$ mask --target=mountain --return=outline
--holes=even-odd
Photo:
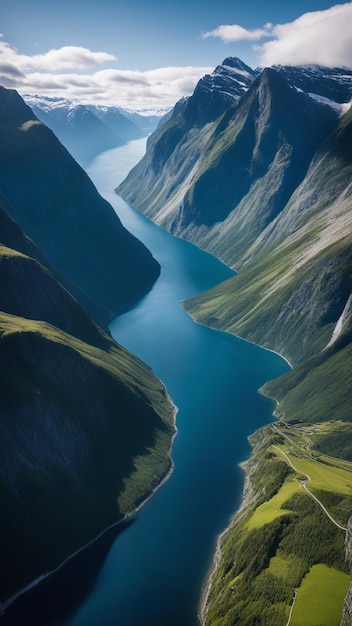
[[[350,447],[352,439],[351,388],[352,354],[352,108],[352,70],[307,66],[264,68],[232,103],[224,103],[224,110],[211,115],[215,95],[203,89],[203,101],[196,107],[192,101],[201,87],[200,83],[191,98],[178,102],[169,117],[149,139],[146,155],[116,190],[127,201],[162,226],[212,252],[239,272],[236,276],[182,304],[197,321],[240,336],[284,355],[293,366],[289,372],[264,386],[263,392],[279,401],[275,413],[280,420],[275,428],[267,427],[253,436],[253,454],[247,465],[246,498],[220,543],[221,552],[203,609],[203,624],[286,624],[293,598],[310,575],[315,581],[315,592],[324,604],[323,588],[329,574],[346,589],[349,579],[343,557],[343,533],[352,508]],[[321,503],[338,521],[337,525],[321,511]],[[342,595],[335,606],[338,621],[342,611]],[[336,473],[343,472],[343,484],[339,484]],[[217,97],[224,91],[219,82]],[[347,597],[345,613],[351,603]]]
[[[149,137],[146,155],[129,174],[116,191],[137,208],[161,225],[168,228],[169,221],[173,219],[174,200],[183,194],[183,187],[187,189],[197,167],[202,154],[206,154],[210,126],[245,90],[253,82],[256,73],[237,59],[226,59],[222,65],[217,67],[211,75],[207,75],[200,80],[192,96],[180,100],[169,115],[165,116],[154,133]]]
[[[102,324],[150,289],[160,272],[160,266],[145,247],[124,228],[111,206],[101,197],[88,177],[55,136],[34,114],[15,91],[0,88],[0,197],[10,213],[26,235],[37,245],[44,257],[55,271],[59,273],[61,281],[86,308],[96,321]]]
[[[329,343],[337,323],[341,333],[349,319],[351,215],[349,197],[351,174],[350,138],[352,110],[342,104],[352,96],[352,71],[311,67],[264,69],[251,83],[246,92],[214,120],[203,115],[215,98],[203,90],[203,107],[199,117],[189,124],[189,110],[200,109],[194,106],[204,82],[200,81],[192,97],[177,104],[171,116],[149,140],[147,154],[116,190],[134,206],[177,235],[186,237],[221,257],[227,263],[240,270],[239,275],[185,305],[198,319],[243,336],[285,354],[292,363],[299,363],[321,352]],[[170,130],[183,129],[177,141],[170,141]],[[340,101],[333,106],[327,105],[323,92]],[[158,194],[160,177],[167,188]],[[219,93],[225,92],[220,78]]]
[[[174,216],[174,206],[179,206],[179,200],[188,188],[201,159],[208,151],[207,145],[213,122],[222,114],[242,95],[255,78],[256,73],[237,59],[226,59],[223,64],[217,67],[213,73],[200,80],[192,96],[183,99],[178,102],[171,113],[162,120],[154,133],[148,138],[147,151],[145,156],[130,173],[117,190],[129,203],[166,228]]]
[[[122,145],[129,141],[143,137],[154,130],[158,119],[154,116],[142,116],[137,113],[133,115],[117,106],[85,105],[65,99],[24,95],[24,99],[40,121],[53,131],[58,138],[77,161],[84,166],[100,152]]]
[[[142,130],[145,136],[149,135],[155,130],[159,123],[162,118],[169,113],[171,107],[161,107],[152,113],[147,109],[139,111],[136,111],[118,107],[118,109],[125,117],[133,122],[136,126]]]
[[[277,411],[288,418],[314,421],[330,419],[332,415],[337,419],[351,419],[348,388],[348,367],[351,362],[352,239],[351,190],[352,168],[352,108],[338,121],[335,129],[317,150],[305,176],[282,211],[264,228],[244,255],[243,265],[237,276],[207,293],[186,304],[187,309],[201,321],[211,320],[211,325],[228,330],[284,354],[296,367],[283,377],[267,385],[267,391],[281,401]]]
[[[154,115],[142,115],[137,112],[129,111],[117,106],[90,105],[89,109],[111,129],[119,138],[123,144],[134,139],[138,139],[151,133],[156,127],[161,117]]]
[[[42,255],[2,206],[0,210],[0,350],[1,373],[0,438],[1,557],[0,564],[1,596],[2,602],[33,580],[58,566],[64,559],[135,508],[158,483],[171,466],[169,454],[173,432],[174,409],[163,386],[147,366],[114,342],[93,323],[82,308],[61,285],[43,260]]]
[[[337,124],[338,116],[336,109],[323,104],[289,83],[283,70],[265,69],[250,85],[240,99],[235,88],[237,100],[230,106],[225,100],[222,113],[215,109],[219,117],[204,117],[204,111],[210,110],[215,95],[208,96],[207,90],[203,90],[203,113],[193,117],[188,112],[200,109],[193,104],[202,88],[202,80],[190,98],[177,104],[168,122],[160,127],[149,140],[146,155],[117,189],[117,193],[160,225],[172,231],[175,235],[184,237],[214,253],[231,266],[237,268],[241,265],[243,255],[263,228],[283,209],[292,194],[305,175],[315,151]],[[222,74],[217,73],[219,81],[217,94],[224,94]],[[347,87],[343,96],[348,98]]]

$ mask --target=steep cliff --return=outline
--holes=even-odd
[[[170,225],[175,221],[175,213],[182,204],[182,200],[197,171],[202,158],[207,158],[209,141],[215,121],[236,101],[242,96],[255,79],[257,73],[238,59],[228,58],[209,75],[204,76],[199,82],[192,96],[178,102],[171,113],[158,127],[148,140],[146,156],[133,169],[116,191],[132,205],[142,211],[159,224],[176,232]]]
[[[349,590],[346,596],[344,605],[343,614],[340,626],[351,626],[352,622],[352,581]],[[352,517],[350,517],[347,527],[346,538],[345,542],[346,554],[346,560],[350,568],[352,567]]]
[[[36,243],[42,254],[59,274],[67,287],[101,324],[150,289],[160,272],[160,266],[145,247],[124,228],[110,205],[101,197],[88,177],[47,127],[39,121],[16,92],[0,88],[0,197],[6,204],[8,210],[27,236]]]
[[[240,268],[245,261],[247,251],[259,236],[283,210],[297,188],[304,179],[312,159],[322,143],[337,126],[344,102],[349,101],[352,94],[352,72],[316,68],[280,68],[264,69],[256,79],[256,73],[249,74],[239,93],[235,79],[229,86],[225,82],[225,75],[231,71],[224,62],[221,72],[215,72],[217,78],[212,90],[207,90],[201,80],[192,97],[178,103],[169,119],[149,140],[145,157],[119,186],[116,191],[130,203],[160,225],[214,253],[235,269]],[[222,110],[212,105],[216,93],[218,99],[224,98],[224,91],[228,98],[222,100]],[[323,93],[338,100],[336,102],[324,97]],[[233,71],[231,75],[240,81],[240,76]]]

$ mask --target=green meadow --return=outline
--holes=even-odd
[[[340,623],[344,599],[350,583],[350,576],[334,568],[328,567],[322,564],[318,564],[313,566],[303,580],[297,592],[297,596],[291,618],[290,626],[339,626]]]

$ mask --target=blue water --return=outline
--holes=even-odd
[[[279,356],[227,334],[212,330],[195,323],[180,305],[180,301],[228,278],[234,273],[212,256],[162,230],[131,209],[111,191],[131,166],[143,142],[134,142],[125,148],[109,151],[96,159],[89,171],[99,190],[115,207],[123,223],[147,245],[162,266],[161,276],[151,291],[127,313],[115,319],[110,326],[111,333],[117,340],[144,360],[164,382],[178,408],[177,423],[178,432],[172,452],[175,468],[171,477],[136,515],[136,521],[118,537],[109,553],[87,600],[69,621],[70,626],[122,625],[129,626],[196,626],[202,587],[214,552],[217,536],[226,526],[240,502],[244,476],[238,464],[249,455],[247,436],[272,418],[273,403],[256,391],[263,383],[288,369],[287,363]]]
[[[113,321],[109,327],[113,336],[147,363],[165,384],[178,408],[177,419],[177,433],[172,452],[174,471],[169,479],[134,517],[134,522],[117,537],[98,572],[93,572],[94,584],[82,605],[67,619],[49,623],[72,626],[198,626],[197,614],[203,585],[213,557],[217,537],[227,525],[241,500],[244,475],[238,464],[249,456],[248,435],[272,419],[273,402],[256,391],[266,381],[288,370],[288,365],[281,357],[235,337],[199,325],[182,309],[181,301],[233,275],[232,271],[212,256],[160,229],[124,203],[112,190],[140,157],[144,149],[144,141],[135,141],[127,146],[103,153],[92,163],[88,171],[99,190],[113,205],[125,226],[144,242],[161,264],[161,274],[153,289],[130,310]]]

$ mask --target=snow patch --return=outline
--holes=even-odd
[[[320,95],[313,93],[308,93],[308,94],[312,99],[321,104],[329,106],[334,110],[338,112],[341,116],[342,115],[350,108],[351,104],[351,102],[344,103],[340,103],[330,100],[330,99]]]
[[[343,311],[335,326],[332,336],[329,342],[326,346],[325,349],[329,348],[337,340],[341,333],[343,328],[343,324],[352,303],[352,297],[351,295],[348,299]]]

